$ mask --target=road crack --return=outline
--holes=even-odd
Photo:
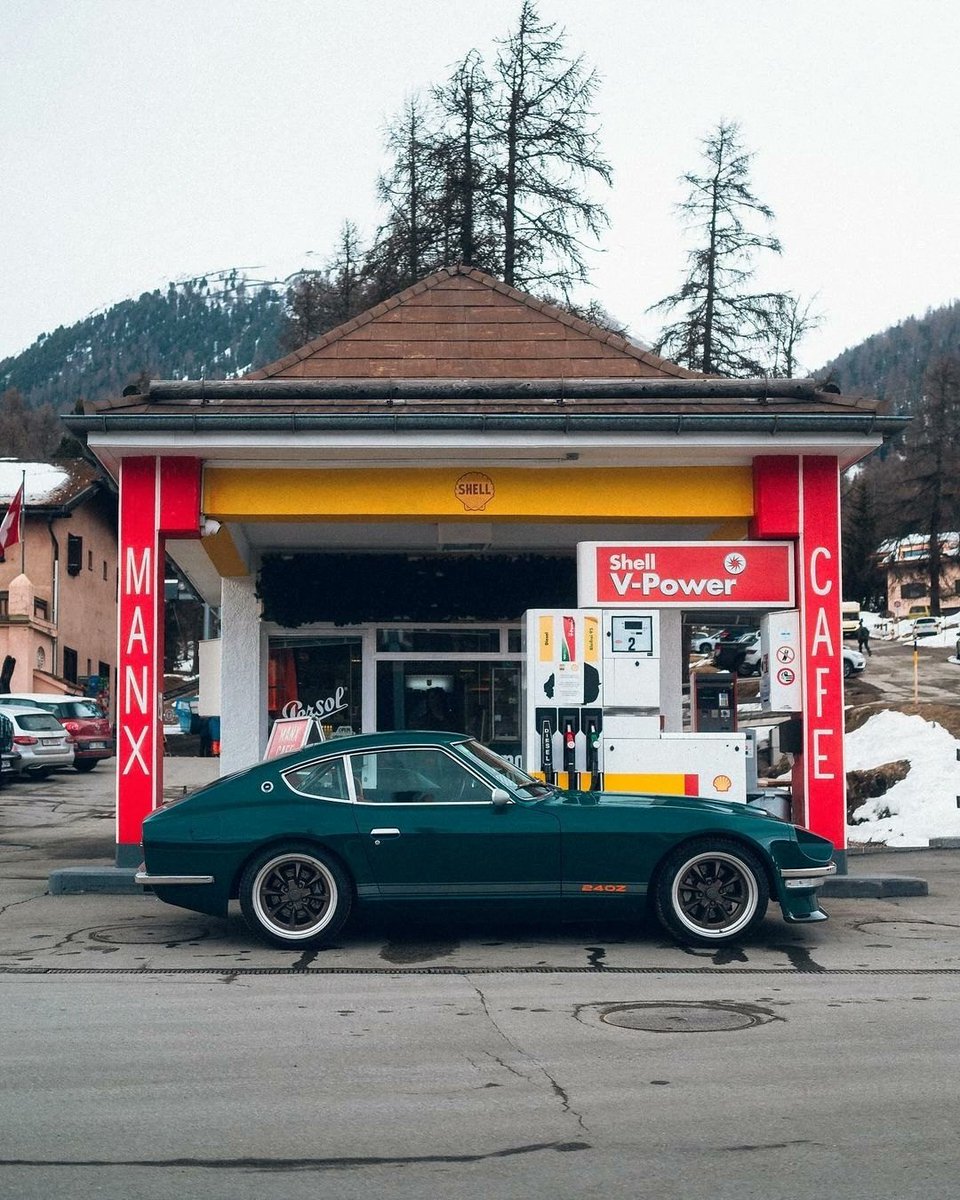
[[[571,1104],[569,1095],[544,1064],[531,1055],[506,1034],[497,1021],[490,1009],[482,989],[474,984],[474,988],[480,1000],[485,1016],[501,1038],[521,1060],[527,1062],[547,1080],[554,1096],[559,1100],[562,1113],[566,1116],[573,1116],[581,1130],[586,1133],[590,1132],[582,1114]],[[513,1074],[517,1075],[529,1082],[533,1082],[532,1078],[510,1065],[500,1058],[491,1053],[491,1058]]]

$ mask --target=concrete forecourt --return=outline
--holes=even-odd
[[[113,838],[113,779],[102,770],[0,791],[0,1039],[5,1055],[0,1108],[0,1198],[49,1196],[260,1197],[279,1185],[286,1196],[419,1197],[467,1189],[495,1198],[592,1195],[681,1197],[709,1179],[712,1196],[770,1200],[828,1188],[834,1197],[951,1195],[960,1160],[949,1102],[957,1070],[954,1033],[960,1009],[960,916],[956,850],[851,855],[851,877],[887,874],[924,878],[928,895],[824,900],[830,922],[792,929],[772,914],[744,946],[718,951],[681,950],[647,927],[591,923],[549,928],[503,924],[351,924],[329,951],[298,954],[269,948],[253,940],[237,913],[222,921],[171,908],[144,894],[49,895],[49,875],[63,865],[109,865]],[[216,774],[215,760],[169,759],[166,779],[171,793]]]

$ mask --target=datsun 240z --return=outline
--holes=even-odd
[[[289,949],[318,948],[336,938],[354,906],[426,905],[447,915],[461,902],[517,913],[534,903],[558,917],[620,916],[641,919],[650,907],[666,931],[681,943],[716,947],[741,939],[762,920],[772,895],[789,923],[824,921],[815,890],[835,869],[831,842],[752,806],[679,796],[564,791],[532,777],[464,734],[397,732],[339,738],[277,758],[220,780],[152,813],[143,823],[144,864],[135,878],[165,902],[224,918],[236,898],[249,927],[271,944]]]

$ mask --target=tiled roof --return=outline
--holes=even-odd
[[[445,268],[312,341],[278,361],[246,376],[250,379],[299,378],[535,379],[668,377],[697,378],[695,374],[620,337],[520,291],[476,269],[460,266]]]
[[[4,457],[0,462],[0,505],[6,506],[12,499],[23,481],[25,482],[25,503],[28,508],[69,507],[97,481],[103,477],[92,465],[80,459],[66,460],[59,463],[24,461]]]

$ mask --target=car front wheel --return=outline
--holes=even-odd
[[[763,864],[753,852],[736,842],[720,839],[703,839],[679,847],[667,857],[658,876],[654,897],[657,916],[664,928],[681,943],[700,946],[723,945],[742,938],[764,917],[769,899],[769,888]]]
[[[283,847],[274,847],[260,854],[247,865],[240,879],[239,898],[244,917],[251,929],[272,944],[290,949],[315,948],[329,942],[345,924],[352,906],[352,886],[346,871],[333,857],[309,844],[293,844]]]

